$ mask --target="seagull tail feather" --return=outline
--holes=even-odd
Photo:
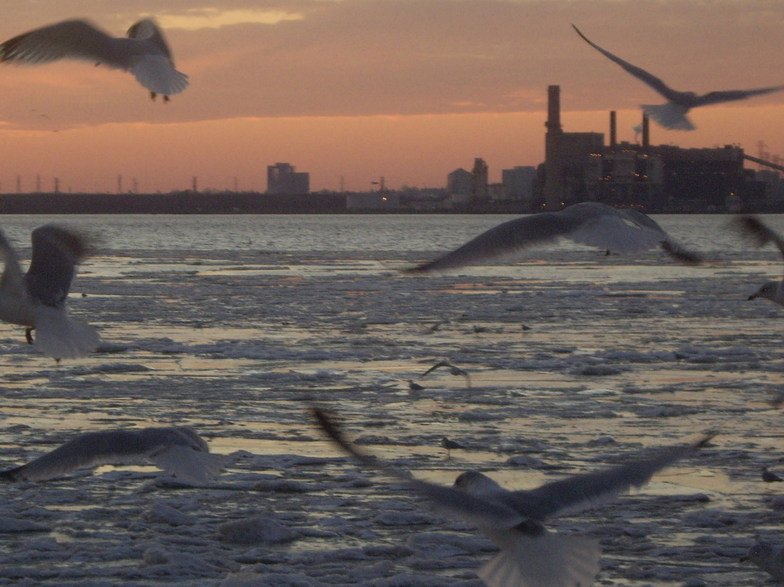
[[[512,585],[526,587],[551,587],[580,586],[587,587],[592,584],[600,569],[599,562],[601,551],[597,541],[582,537],[550,533],[532,537],[519,532],[512,532],[503,540],[501,552],[477,571],[478,576],[490,587],[499,587]]]
[[[647,116],[656,120],[659,124],[668,129],[690,131],[696,128],[686,115],[688,109],[678,104],[670,102],[660,105],[641,105],[642,109]]]
[[[57,359],[70,359],[82,357],[96,350],[100,341],[97,330],[88,324],[69,318],[64,310],[42,305],[36,306],[35,327],[36,332],[35,343],[36,347],[45,355]]]

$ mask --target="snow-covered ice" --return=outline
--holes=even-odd
[[[781,272],[778,251],[750,248],[723,230],[724,217],[667,217],[668,233],[708,257],[706,267],[677,267],[654,250],[632,258],[556,246],[531,252],[518,263],[466,269],[447,275],[407,277],[398,270],[452,248],[504,217],[362,217],[286,217],[99,218],[106,246],[83,265],[68,303],[72,315],[97,317],[104,342],[96,354],[58,366],[21,342],[18,328],[0,326],[0,466],[8,467],[34,459],[83,431],[178,425],[193,427],[217,454],[228,455],[225,473],[201,488],[174,483],[155,467],[105,467],[46,482],[2,485],[0,509],[0,584],[31,585],[450,585],[479,586],[475,570],[494,555],[494,546],[465,524],[444,518],[400,484],[358,468],[315,429],[307,409],[313,401],[344,414],[351,435],[381,457],[433,483],[450,484],[463,470],[480,469],[508,488],[525,489],[566,476],[617,464],[630,454],[714,429],[719,432],[709,448],[657,475],[649,485],[602,508],[555,521],[555,529],[598,539],[603,553],[598,581],[610,585],[759,585],[768,575],[742,558],[755,542],[784,543],[778,484],[762,482],[759,472],[782,456],[781,411],[769,402],[784,390],[783,309],[745,299],[763,277]],[[50,218],[4,218],[3,231],[17,242]],[[470,372],[471,386],[442,368],[421,379],[421,374],[443,359]],[[441,444],[444,435],[466,447],[448,456]],[[94,216],[74,222],[96,225]],[[425,388],[409,390],[409,379]]]

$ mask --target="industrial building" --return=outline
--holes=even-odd
[[[563,131],[560,120],[560,87],[555,85],[548,88],[548,118],[546,123],[544,172],[540,175],[543,179],[537,206],[556,210],[566,205],[582,201],[599,201],[613,205],[635,207],[651,212],[684,211],[721,211],[759,208],[766,196],[765,182],[755,180],[753,171],[744,169],[744,161],[749,158],[740,147],[728,145],[720,148],[685,149],[670,145],[654,146],[650,144],[649,120],[643,116],[641,128],[642,141],[638,143],[616,142],[616,112],[610,112],[609,127],[610,141],[606,144],[602,133],[572,133]]]

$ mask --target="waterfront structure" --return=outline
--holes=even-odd
[[[297,172],[294,166],[287,163],[278,163],[267,167],[267,194],[306,194],[310,192],[309,173]]]
[[[554,210],[580,201],[597,201],[618,206],[636,207],[650,212],[673,211],[722,211],[756,205],[764,200],[764,184],[754,180],[753,174],[743,168],[745,156],[742,147],[728,145],[717,148],[685,149],[670,145],[651,146],[648,120],[644,116],[641,127],[642,141],[638,143],[616,142],[616,113],[610,112],[610,143],[605,146],[603,133],[587,132],[574,133],[562,131],[560,120],[560,95],[558,86],[549,86],[548,91],[548,119],[546,123],[544,185],[534,207]]]
[[[531,166],[516,166],[510,169],[506,169],[502,170],[502,179],[503,189],[507,198],[514,200],[518,200],[529,203],[533,200],[535,193],[537,178],[537,171],[535,167]]]

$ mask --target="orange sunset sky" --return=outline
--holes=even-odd
[[[573,22],[597,44],[658,76],[674,88],[702,93],[712,90],[747,89],[784,84],[784,3],[779,0],[324,0],[29,0],[4,3],[0,39],[67,18],[86,17],[109,33],[119,36],[139,17],[154,16],[166,33],[178,69],[189,75],[191,86],[168,103],[154,102],[130,74],[72,60],[34,66],[0,65],[0,192],[15,192],[18,176],[23,191],[32,191],[38,174],[43,191],[51,191],[57,176],[61,191],[116,192],[118,174],[127,190],[135,179],[140,192],[188,189],[195,175],[201,189],[266,189],[266,165],[286,161],[311,174],[311,190],[366,190],[383,175],[388,187],[443,187],[451,170],[471,167],[476,156],[487,160],[491,181],[500,181],[501,170],[517,165],[538,165],[543,159],[547,85],[560,84],[564,130],[607,132],[609,109],[618,111],[619,140],[632,140],[641,116],[638,104],[664,102],[655,92],[584,43],[571,28]],[[690,113],[696,132],[668,131],[652,122],[651,143],[703,148],[735,143],[758,156],[761,141],[770,155],[784,155],[784,91],[726,105],[702,107]]]

